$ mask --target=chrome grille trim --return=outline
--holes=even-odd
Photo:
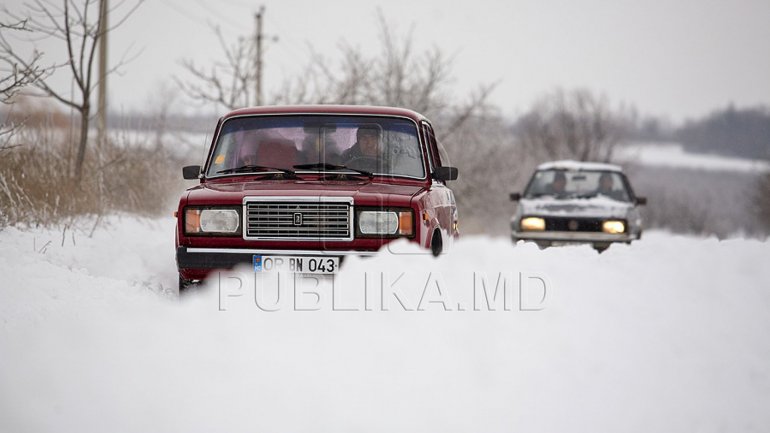
[[[354,233],[353,226],[354,205],[352,197],[261,196],[259,197],[244,197],[243,202],[243,225],[244,229],[243,238],[247,240],[324,241],[352,241]],[[301,225],[295,225],[295,213],[301,214]]]

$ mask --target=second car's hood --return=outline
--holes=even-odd
[[[412,197],[423,189],[423,185],[382,183],[375,181],[323,181],[299,179],[295,180],[273,180],[218,182],[207,182],[190,189],[188,199],[190,203],[210,202],[240,204],[245,196],[272,196],[276,197],[301,196],[352,197],[357,203],[394,205],[398,203],[405,205],[409,203]]]
[[[629,210],[633,208],[633,204],[618,201],[602,197],[595,197],[587,199],[571,199],[561,200],[550,198],[528,199],[522,199],[519,204],[520,208],[520,215],[554,216],[575,217],[618,218],[626,218]]]

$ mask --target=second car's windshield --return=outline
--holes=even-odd
[[[558,170],[539,170],[534,175],[525,194],[525,198],[533,198],[549,196],[559,199],[584,198],[603,197],[626,202],[631,201],[621,173],[610,171],[580,171]]]
[[[424,178],[424,166],[415,124],[409,120],[398,118],[355,116],[307,115],[287,115],[283,116],[252,116],[229,119],[223,124],[207,172],[208,177],[247,172],[249,167],[258,167],[263,171],[268,167],[279,169],[302,171],[329,170],[331,166],[341,166],[376,174]]]

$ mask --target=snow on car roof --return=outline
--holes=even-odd
[[[559,161],[554,161],[541,164],[536,168],[540,170],[562,169],[565,170],[578,171],[582,170],[587,171],[613,171],[622,172],[622,167],[612,164],[592,162],[583,162],[571,160],[563,160]]]

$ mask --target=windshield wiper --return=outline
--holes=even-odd
[[[579,194],[574,197],[576,198],[583,199],[587,199],[596,197],[598,195],[595,193],[582,193],[584,194]]]
[[[280,168],[266,166],[256,165],[243,165],[243,166],[225,169],[223,170],[217,171],[217,174],[238,173],[245,173],[254,172],[254,173],[270,171],[275,171],[280,172],[290,177],[296,177],[296,173],[292,170]]]
[[[327,163],[310,163],[308,164],[302,164],[292,166],[296,169],[311,170],[328,171],[347,170],[373,179],[373,173],[363,170],[356,169],[348,167],[344,165],[331,164]]]

